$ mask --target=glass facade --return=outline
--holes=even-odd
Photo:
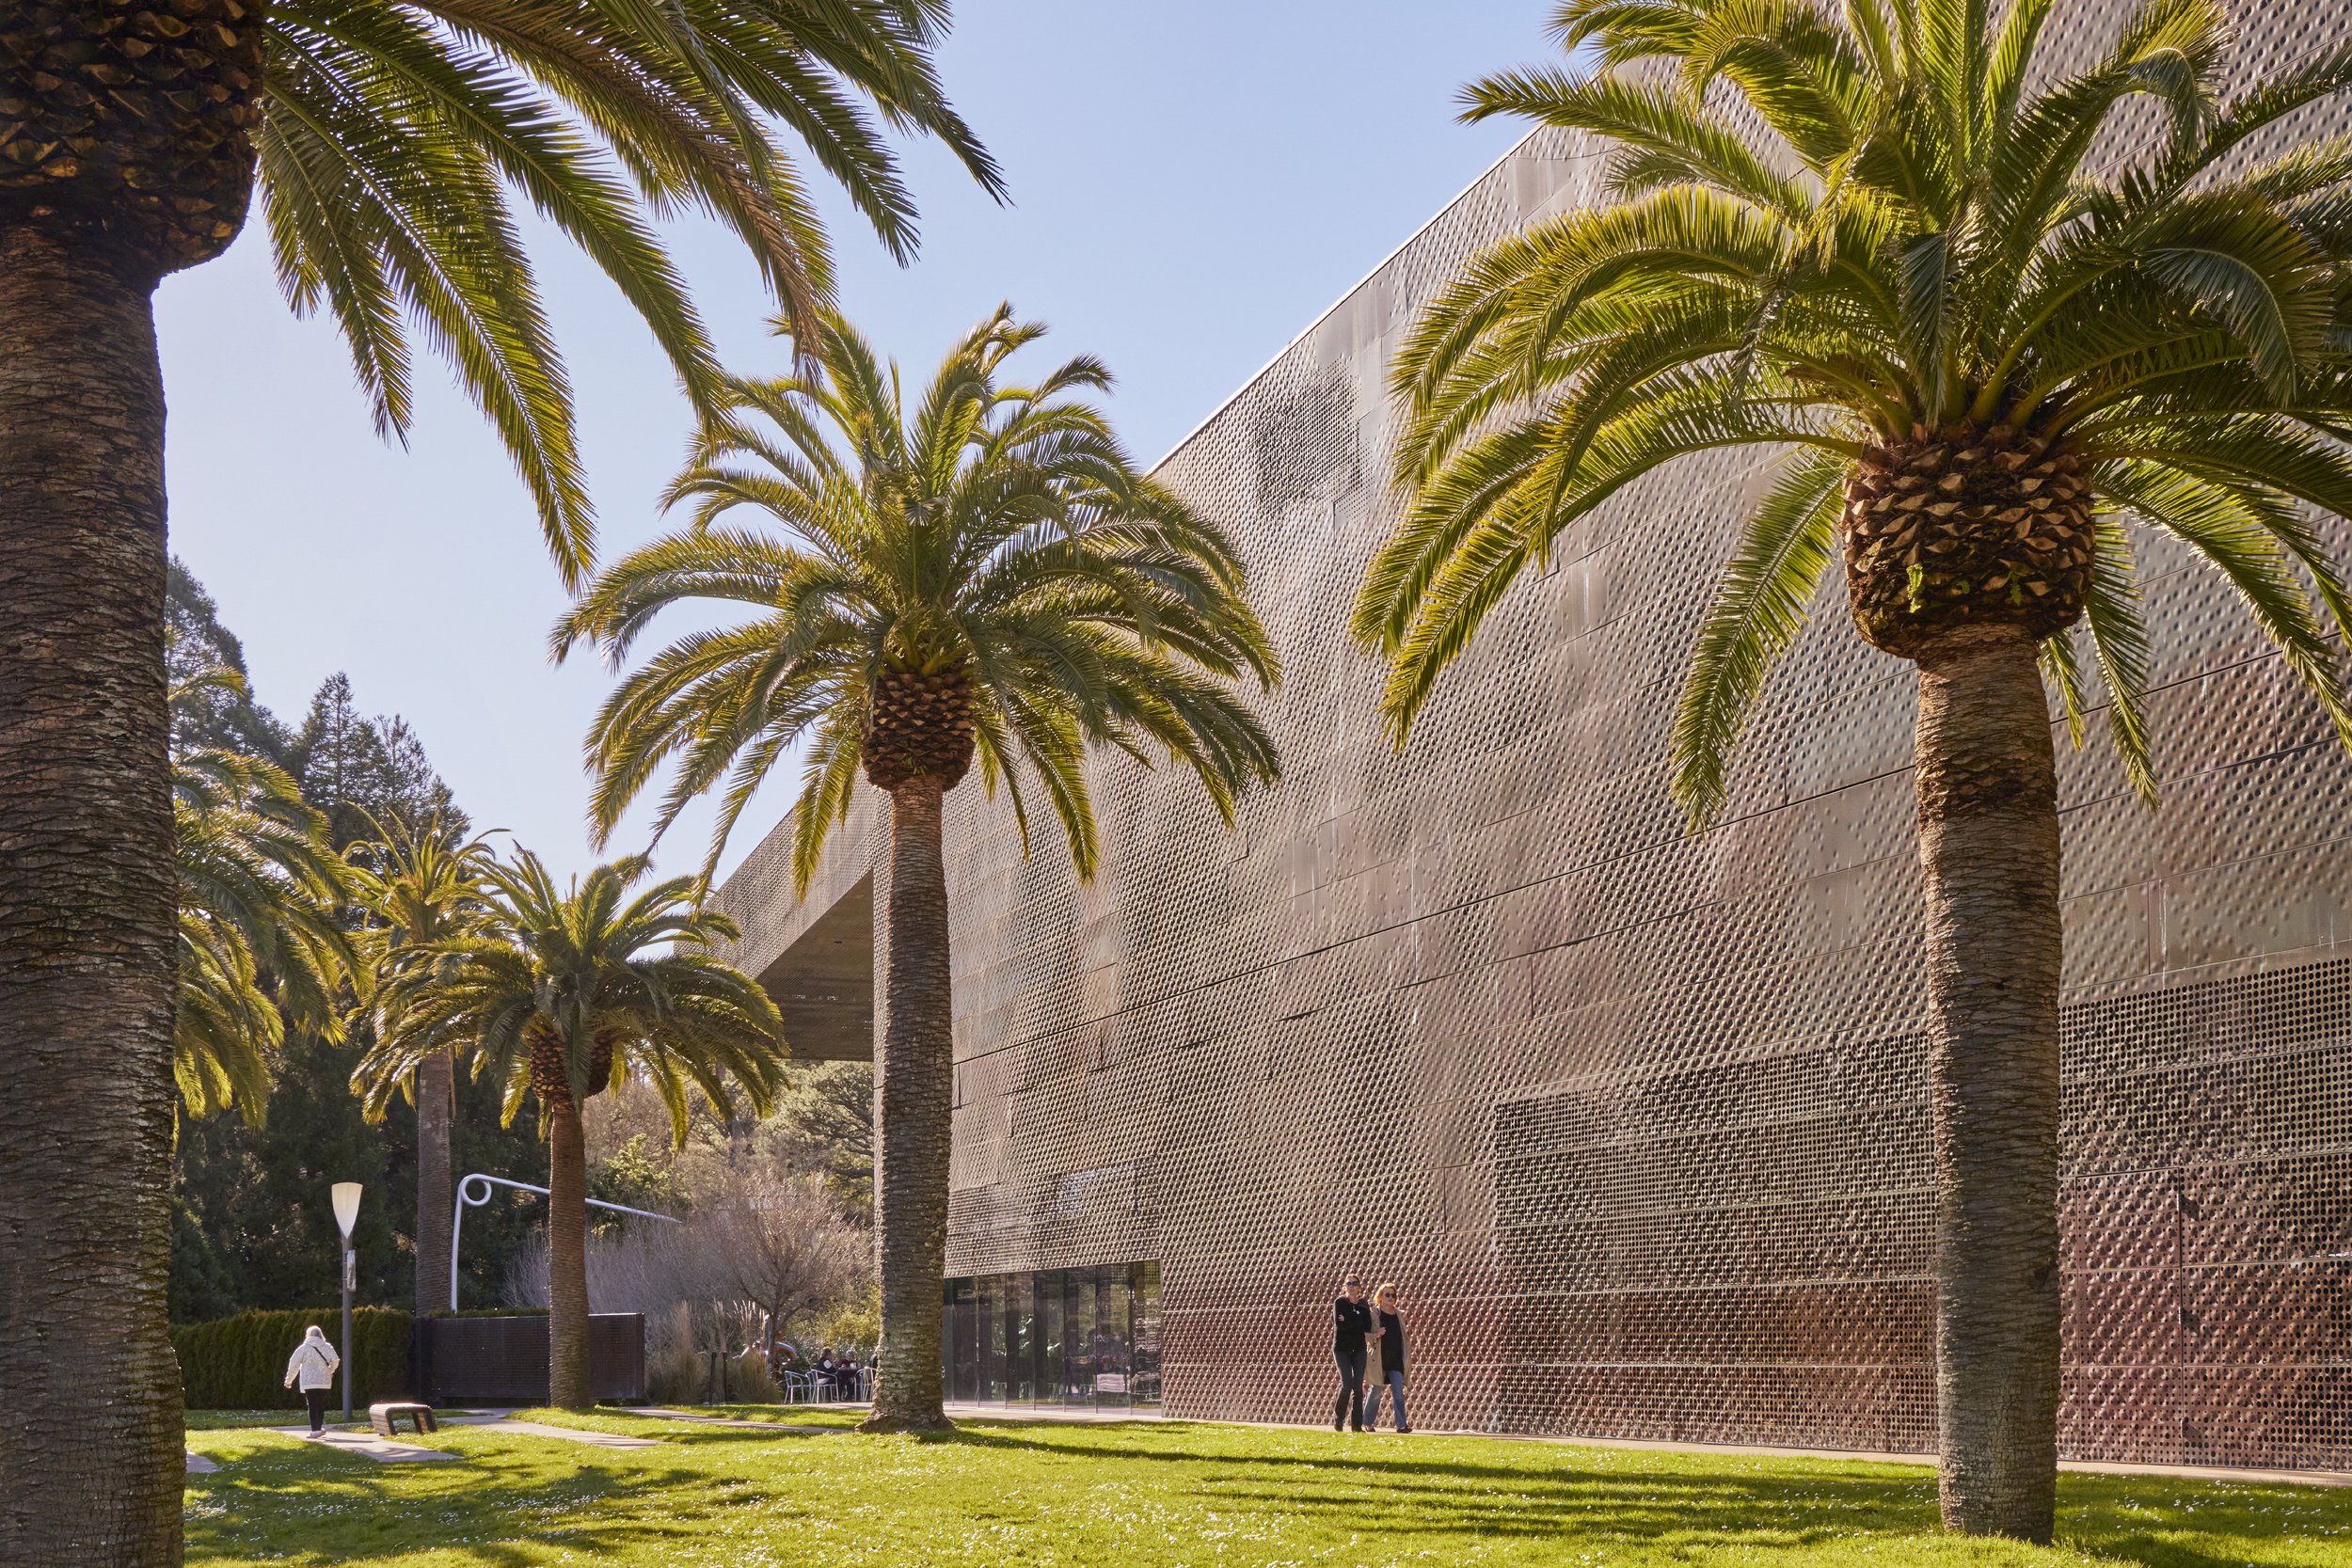
[[[942,1348],[947,1398],[961,1402],[1130,1408],[1160,1405],[1159,1267],[1152,1260],[1089,1268],[949,1279],[946,1286]]]

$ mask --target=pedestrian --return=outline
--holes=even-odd
[[[1363,1297],[1363,1280],[1359,1275],[1350,1274],[1343,1279],[1342,1294],[1333,1302],[1334,1353],[1342,1381],[1335,1409],[1334,1430],[1364,1430],[1363,1396],[1367,1355],[1365,1339],[1375,1329],[1370,1306]]]
[[[1376,1427],[1382,1388],[1390,1392],[1394,1431],[1407,1434],[1411,1430],[1404,1395],[1406,1381],[1406,1337],[1400,1310],[1401,1297],[1397,1285],[1385,1281],[1375,1290],[1372,1300],[1378,1348],[1377,1375],[1368,1381],[1364,1401],[1364,1424],[1367,1430]]]
[[[332,1389],[341,1360],[319,1326],[310,1324],[290,1358],[283,1386],[294,1388],[298,1381],[308,1405],[310,1436],[323,1435],[327,1396]]]

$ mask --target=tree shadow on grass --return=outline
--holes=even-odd
[[[2153,1568],[2270,1568],[2270,1564],[2309,1562],[2311,1543],[2330,1540],[2342,1560],[2352,1561],[2352,1488],[2190,1481],[2184,1478],[2065,1474],[2060,1477],[2060,1536],[2083,1554]]]
[[[965,1428],[950,1440],[984,1447],[1037,1450],[1092,1460],[1145,1460],[1195,1466],[1203,1472],[1190,1486],[1197,1496],[1273,1513],[1341,1516],[1360,1528],[1400,1538],[1512,1538],[1652,1544],[1696,1536],[1796,1551],[1841,1538],[1919,1533],[1934,1524],[1933,1479],[1893,1466],[1821,1466],[1794,1474],[1784,1471],[1694,1472],[1642,1463],[1579,1464],[1574,1449],[1517,1450],[1523,1462],[1483,1462],[1403,1445],[1316,1453],[1241,1454],[1179,1447],[1134,1449],[1080,1442],[1053,1442]]]
[[[522,1568],[546,1560],[526,1548],[564,1548],[592,1560],[625,1548],[696,1540],[707,1523],[739,1503],[762,1500],[764,1490],[749,1481],[638,1461],[626,1468],[597,1461],[566,1466],[554,1475],[529,1454],[489,1449],[464,1452],[456,1464],[383,1465],[307,1447],[270,1447],[248,1452],[216,1474],[189,1479],[186,1513],[189,1560],[279,1557],[292,1547],[323,1563],[358,1563],[428,1550],[463,1555],[490,1568]],[[627,1513],[603,1513],[596,1506],[609,1499],[631,1503]]]
[[[1518,1464],[1417,1452],[1415,1444],[1350,1447],[1327,1452],[1237,1453],[1222,1443],[1186,1444],[1180,1426],[1160,1429],[1173,1442],[1135,1448],[966,1426],[943,1441],[1098,1461],[1150,1462],[1193,1466],[1202,1472],[1189,1486],[1196,1496],[1272,1514],[1320,1515],[1404,1540],[1508,1538],[1652,1545],[1702,1542],[1803,1559],[1829,1544],[1935,1539],[1938,1528],[1935,1477],[1919,1468],[1850,1461],[1785,1461],[1756,1456],[1658,1453],[1548,1445],[1518,1451]],[[2060,1481],[2059,1544],[2086,1555],[2152,1568],[2282,1568],[2306,1562],[2314,1537],[2352,1543],[2352,1490],[2068,1474]]]

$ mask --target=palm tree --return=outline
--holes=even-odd
[[[181,1534],[179,1381],[165,1329],[174,911],[162,663],[165,577],[164,408],[150,299],[160,277],[216,256],[239,232],[254,197],[290,304],[335,319],[382,431],[397,435],[409,420],[412,329],[440,350],[509,447],[567,584],[586,575],[593,536],[564,382],[509,198],[514,191],[612,277],[706,405],[719,378],[710,349],[648,221],[675,211],[707,213],[743,241],[789,314],[805,321],[827,295],[831,268],[794,139],[900,254],[914,243],[911,210],[883,126],[938,137],[993,192],[996,170],[942,96],[931,60],[946,22],[945,0],[30,0],[0,8],[0,834],[12,864],[0,885],[0,1041],[19,1088],[0,1110],[0,1217],[28,1286],[0,1293],[0,1457],[13,1502],[0,1511],[0,1560],[177,1562]],[[76,1393],[94,1383],[110,1398],[87,1409]]]
[[[350,899],[365,916],[356,939],[361,971],[371,978],[370,992],[389,1005],[369,1009],[377,1039],[406,1022],[398,1006],[405,971],[431,964],[446,944],[472,932],[489,909],[484,879],[492,851],[484,836],[460,843],[437,815],[420,826],[399,818],[377,824],[379,838],[354,844],[346,851]],[[420,1315],[442,1309],[452,1268],[453,1201],[451,1142],[454,1098],[453,1054],[445,1044],[415,1055],[413,1070],[379,1083],[359,1075],[355,1082],[373,1116],[381,1116],[390,1088],[398,1086],[415,1106],[417,1130],[416,1309]]]
[[[438,943],[431,960],[408,965],[390,985],[386,1009],[399,1016],[379,1033],[362,1066],[372,1115],[423,1062],[454,1047],[474,1073],[503,1084],[506,1121],[535,1096],[549,1150],[549,1384],[551,1403],[572,1409],[592,1406],[585,1266],[586,1172],[580,1109],[587,1098],[636,1076],[653,1085],[670,1112],[678,1145],[686,1138],[691,1090],[725,1110],[732,1083],[763,1116],[771,1106],[785,1047],[775,1007],[757,984],[707,951],[739,934],[726,916],[696,907],[694,879],[676,878],[629,895],[645,868],[642,859],[600,866],[561,892],[537,857],[526,851],[511,865],[490,863],[483,870],[492,895],[478,928]]]
[[[692,524],[609,566],[555,629],[556,653],[594,641],[617,666],[651,620],[675,603],[709,599],[748,609],[741,624],[684,637],[627,677],[600,711],[590,738],[596,824],[608,833],[659,769],[678,763],[654,827],[657,838],[693,797],[721,789],[706,879],[750,796],[790,749],[805,746],[794,832],[795,885],[802,894],[861,773],[892,800],[884,1023],[879,1052],[877,1223],[882,1308],[882,1375],[869,1429],[945,1428],[938,1351],[953,1077],[949,927],[942,838],[943,800],[976,763],[992,796],[1001,786],[1027,844],[1029,774],[1057,814],[1081,879],[1096,871],[1100,839],[1084,763],[1090,746],[1110,745],[1141,759],[1161,752],[1193,769],[1230,825],[1236,791],[1277,776],[1272,742],[1229,689],[1245,672],[1270,687],[1278,667],[1265,632],[1243,598],[1244,573],[1226,537],[1132,466],[1099,410],[1076,395],[1109,385],[1098,361],[1076,357],[1025,387],[999,379],[1006,358],[1042,333],[1002,308],[952,348],[909,419],[897,375],[844,319],[827,314],[810,343],[818,372],[730,387],[736,416],[707,433],[667,499],[692,504]],[[765,515],[768,528],[736,526],[728,515],[744,506]]]
[[[1528,560],[1635,479],[1686,454],[1745,444],[1771,450],[1777,479],[1748,517],[1700,626],[1673,729],[1674,789],[1700,827],[1724,808],[1725,763],[1766,678],[1840,558],[1852,623],[1871,645],[1918,666],[1916,785],[1927,912],[1943,1518],[1952,1528],[2048,1541],[2053,1527],[2059,1328],[2057,1182],[2059,835],[2045,679],[2075,731],[2090,701],[2078,623],[2130,777],[2153,798],[2141,700],[2149,656],[2127,524],[2169,532],[2222,575],[2345,738],[2352,724],[2334,639],[2352,627],[2352,601],[2303,508],[2352,515],[2352,462],[2333,439],[2352,433],[2352,163],[2337,142],[2286,149],[2256,138],[2296,109],[2352,85],[2352,45],[2221,97],[2229,34],[2217,0],[2144,0],[2106,55],[2074,74],[2036,65],[2048,0],[1918,8],[1853,0],[1836,12],[1789,0],[1571,0],[1556,13],[1561,42],[1597,53],[1592,75],[1528,69],[1469,88],[1469,117],[1514,114],[1612,140],[1608,199],[1491,247],[1434,300],[1393,367],[1404,422],[1395,466],[1414,500],[1366,572],[1354,630],[1392,660],[1385,708],[1400,741],[1441,673]],[[2153,137],[2120,123],[2136,103],[2161,116]]]
[[[266,760],[215,748],[177,748],[172,759],[172,795],[178,880],[178,1000],[174,1022],[173,1071],[186,1113],[202,1117],[234,1105],[250,1125],[260,1126],[266,1109],[272,1065],[288,1020],[335,1038],[342,1033],[335,995],[355,957],[336,915],[342,893],[342,866],[328,841],[326,819],[303,801],[294,779]],[[167,703],[175,717],[199,707],[214,692],[243,696],[244,681],[232,671],[216,667],[173,684]]]

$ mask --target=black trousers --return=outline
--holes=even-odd
[[[332,1390],[326,1388],[307,1388],[302,1390],[308,1405],[310,1428],[313,1433],[323,1431],[326,1411]]]
[[[1334,1354],[1341,1378],[1341,1385],[1335,1410],[1335,1428],[1346,1426],[1358,1431],[1363,1430],[1363,1397],[1367,1357],[1364,1349],[1346,1350],[1335,1348]]]

